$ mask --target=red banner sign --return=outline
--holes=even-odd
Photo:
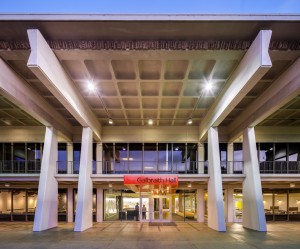
[[[178,176],[176,175],[125,175],[124,178],[124,185],[166,185],[177,186],[178,184]]]

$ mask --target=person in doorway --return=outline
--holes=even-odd
[[[146,215],[147,209],[145,205],[146,204],[143,204],[142,209],[142,219],[146,219]]]
[[[136,221],[140,220],[139,219],[139,205],[140,204],[136,203],[135,210]]]

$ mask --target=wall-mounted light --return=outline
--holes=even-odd
[[[4,187],[5,186],[6,187],[10,187],[10,184],[9,183],[5,183]]]
[[[112,184],[110,182],[108,185],[109,188],[112,188]]]
[[[186,186],[190,188],[192,187],[192,184],[190,183]]]
[[[290,188],[295,188],[296,184],[295,186],[295,183],[290,183]]]
[[[189,120],[188,118],[187,124],[189,124],[189,125],[193,123],[193,121],[191,117]]]

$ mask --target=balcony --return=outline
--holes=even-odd
[[[263,174],[300,174],[300,161],[289,161],[291,162],[283,161],[264,161],[259,163],[260,167],[260,173]]]
[[[244,172],[244,162],[242,161],[222,161],[220,162],[221,168],[221,174],[243,174]]]
[[[193,161],[185,162],[168,162],[146,161],[116,161],[114,162],[104,162],[102,172],[104,174],[198,174],[198,164],[202,162]]]
[[[41,169],[41,161],[33,160],[3,160],[5,161],[0,161],[0,174],[39,174]]]
[[[194,161],[173,163],[169,162],[141,161],[128,161],[112,162],[92,161],[92,174],[199,174],[208,174],[209,169],[207,161]],[[0,174],[39,174],[41,169],[41,161],[35,160],[5,160],[0,162]],[[300,174],[300,161],[265,161],[259,163],[260,171],[261,174]],[[221,174],[244,174],[244,161],[220,161],[221,169]],[[80,162],[78,161],[57,161],[57,174],[79,174]]]

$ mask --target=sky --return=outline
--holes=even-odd
[[[94,14],[178,14],[300,14],[300,0],[146,0],[62,0],[0,0],[0,13],[45,13]]]

